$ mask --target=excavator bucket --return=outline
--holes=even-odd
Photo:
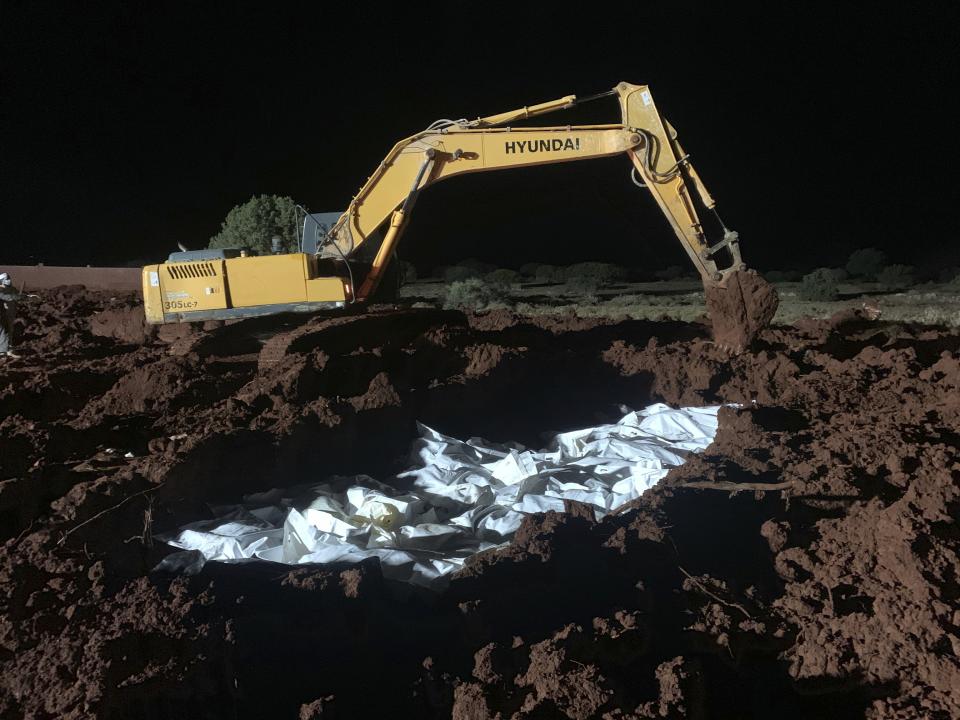
[[[778,307],[779,298],[775,288],[754,270],[740,270],[728,273],[721,284],[705,284],[706,306],[712,323],[714,340],[717,344],[736,352],[742,352],[755,340],[760,331],[771,323]]]

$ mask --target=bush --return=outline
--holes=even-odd
[[[624,280],[627,272],[622,268],[613,264],[597,262],[585,262],[571,265],[563,270],[563,279],[568,280],[575,278],[589,278],[595,280],[599,286],[607,285]]]
[[[837,282],[834,271],[829,268],[819,268],[803,277],[799,295],[802,300],[813,301],[827,301],[836,300],[838,296]]]
[[[875,280],[886,265],[886,255],[881,251],[874,248],[864,248],[855,251],[851,254],[846,264],[846,269],[851,276],[869,280]]]
[[[281,251],[286,252],[297,252],[299,248],[299,216],[294,202],[290,197],[270,195],[254,196],[248,201],[231,209],[222,224],[220,232],[209,240],[208,248],[247,248],[262,254],[272,253],[271,242],[272,236],[279,236],[281,240]]]
[[[501,287],[487,283],[478,278],[470,278],[465,280],[452,282],[445,289],[442,296],[442,304],[445,309],[453,309],[460,308],[476,310],[486,309],[492,306],[507,306],[507,299]]]
[[[509,269],[497,269],[487,274],[484,278],[486,282],[496,285],[508,287],[521,281],[521,274],[515,270]]]
[[[886,267],[881,271],[877,277],[877,281],[886,288],[891,289],[903,289],[909,287],[915,283],[914,268],[910,266],[898,264],[894,264]]]
[[[595,295],[598,289],[599,284],[595,278],[587,277],[573,277],[566,280],[565,285],[566,290],[570,294],[585,296],[591,298],[595,301],[596,299]]]
[[[480,274],[478,270],[474,268],[462,265],[455,265],[444,268],[442,278],[449,283],[454,282],[462,281],[473,278],[478,278]]]
[[[799,282],[802,278],[802,273],[798,271],[787,271],[771,270],[763,273],[763,277],[770,282]]]

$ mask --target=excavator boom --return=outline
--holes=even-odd
[[[380,265],[388,262],[406,222],[412,203],[409,199],[430,184],[460,174],[583,160],[627,153],[638,176],[659,205],[707,286],[722,286],[728,274],[742,268],[737,236],[730,231],[714,248],[708,244],[685,178],[689,177],[705,208],[713,210],[715,203],[677,141],[674,129],[661,117],[647,86],[621,83],[610,93],[619,96],[623,122],[611,125],[504,128],[509,123],[572,107],[579,103],[575,95],[470,121],[459,121],[432,128],[397,143],[354,198],[347,210],[335,225],[321,253],[333,257],[349,257],[384,225],[388,230],[367,282],[357,295],[362,300],[376,288]],[[726,248],[727,262],[719,265],[717,253]],[[400,218],[392,216],[407,205]]]

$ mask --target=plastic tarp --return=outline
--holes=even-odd
[[[264,560],[287,564],[354,562],[378,556],[385,577],[438,588],[475,553],[508,543],[527,513],[564,510],[565,499],[592,505],[597,518],[641,495],[690,454],[704,450],[716,434],[718,406],[674,409],[658,403],[641,411],[628,412],[616,423],[558,434],[546,450],[533,451],[514,444],[494,444],[476,438],[461,442],[420,424],[414,451],[416,466],[396,477],[398,489],[362,475],[347,479],[338,478],[307,488],[307,501],[303,501],[303,488],[246,495],[242,504],[211,508],[215,519],[192,523],[158,539],[184,551],[167,557],[157,569],[187,573],[198,572],[204,562]]]

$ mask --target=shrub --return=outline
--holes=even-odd
[[[286,252],[295,252],[299,250],[299,216],[294,202],[290,197],[270,195],[253,196],[250,200],[231,209],[222,224],[220,232],[209,240],[208,248],[248,248],[263,254],[268,254],[272,251],[271,238],[278,235],[281,239],[281,251]]]
[[[496,285],[504,286],[508,286],[521,282],[521,274],[515,270],[509,269],[497,269],[487,274],[484,278],[486,282]]]
[[[597,262],[584,262],[568,266],[562,271],[563,275],[563,279],[568,280],[577,277],[593,279],[601,286],[624,280],[627,274],[624,269],[613,264]]]
[[[442,297],[442,304],[445,309],[465,308],[466,309],[479,310],[494,306],[503,306],[507,304],[505,296],[501,287],[487,283],[478,278],[470,278],[465,280],[452,282],[444,290]]]
[[[883,252],[875,248],[864,248],[855,251],[851,254],[846,264],[846,269],[851,276],[871,280],[876,279],[879,274],[884,268],[886,264],[886,257]]]
[[[595,278],[587,277],[571,277],[566,280],[565,285],[566,291],[570,294],[585,296],[596,301],[595,295],[598,289],[599,284]]]
[[[838,298],[837,281],[833,270],[828,268],[819,268],[803,277],[799,295],[802,300],[815,301],[830,301]]]
[[[889,289],[903,289],[915,284],[914,268],[910,266],[898,264],[894,264],[886,267],[881,271],[877,277],[878,282],[885,287]]]
[[[829,271],[834,280],[838,283],[846,281],[848,279],[849,275],[845,268],[829,268]]]
[[[445,268],[443,272],[443,279],[448,282],[455,282],[462,281],[473,278],[478,278],[480,274],[478,270],[474,268],[462,265],[453,265]]]

